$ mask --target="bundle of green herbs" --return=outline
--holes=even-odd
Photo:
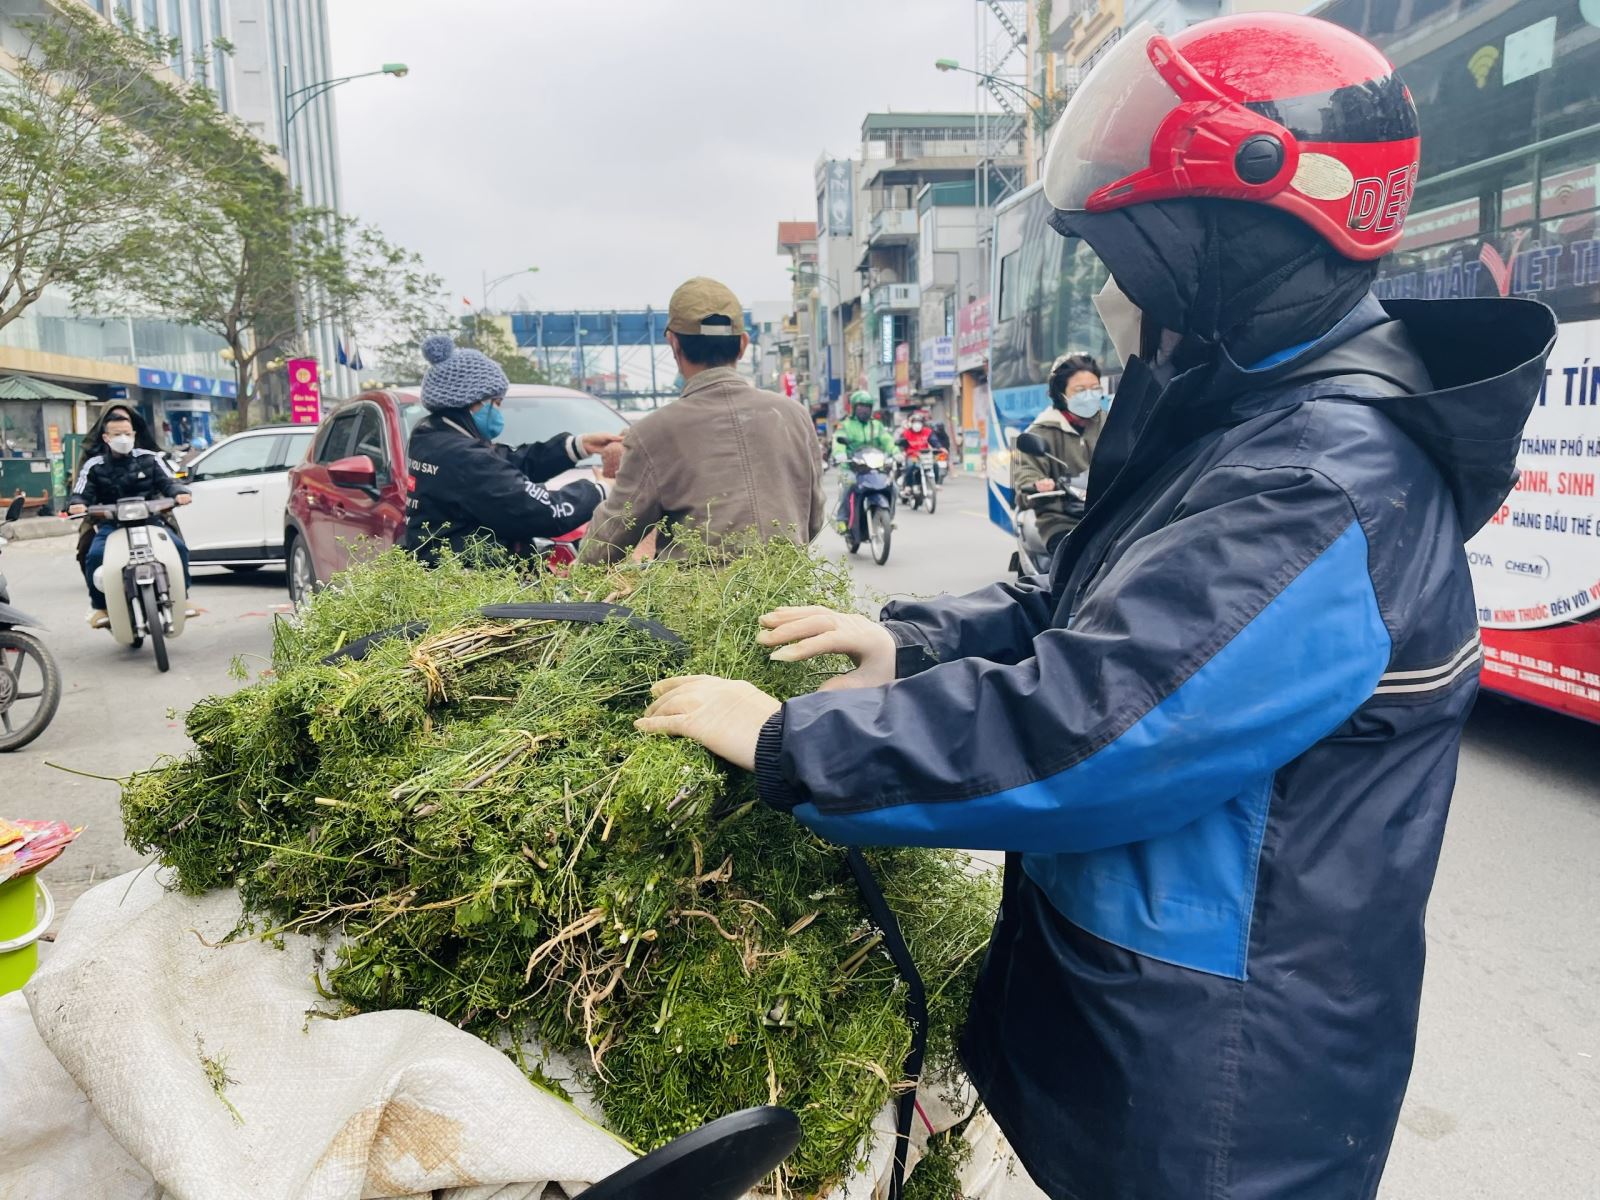
[[[645,1150],[731,1110],[780,1103],[800,1114],[804,1136],[783,1181],[791,1195],[821,1193],[858,1164],[875,1115],[900,1087],[911,1036],[904,991],[837,848],[758,802],[749,779],[685,740],[648,737],[632,729],[656,679],[696,671],[746,679],[782,698],[811,691],[843,663],[774,664],[754,640],[758,615],[782,604],[851,605],[845,573],[782,541],[741,546],[739,554],[555,574],[487,560],[425,568],[397,550],[349,572],[277,632],[272,663],[252,686],[198,703],[186,720],[195,750],[127,780],[122,807],[130,844],[157,856],[183,892],[238,886],[255,935],[338,934],[321,987],[347,1013],[399,1007],[424,1009],[501,1045],[536,1043],[578,1061],[611,1129]],[[955,1042],[998,900],[996,883],[954,852],[894,848],[868,854],[923,975],[930,999],[929,1074],[955,1075]],[[679,633],[677,647],[625,621],[488,620],[478,610],[495,602],[616,602]],[[367,634],[398,629],[361,658],[324,659]],[[546,1084],[540,1063],[517,1055],[526,1072]]]

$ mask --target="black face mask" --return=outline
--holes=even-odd
[[[871,410],[857,408],[853,414],[856,421],[863,423],[869,423],[872,418]]]

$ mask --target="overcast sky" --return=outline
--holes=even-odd
[[[403,60],[409,77],[360,79],[336,91],[344,207],[420,254],[446,279],[459,313],[461,295],[480,302],[481,277],[537,265],[540,274],[508,282],[494,292],[496,307],[523,295],[534,308],[661,306],[683,278],[706,273],[729,283],[745,304],[786,297],[788,282],[774,242],[779,219],[814,219],[813,165],[824,149],[837,158],[856,154],[866,111],[972,110],[974,79],[933,70],[936,57],[974,61],[974,0],[605,0],[334,0],[329,6],[334,74],[344,75]]]

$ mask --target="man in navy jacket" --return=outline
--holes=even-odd
[[[691,737],[756,774],[762,798],[837,843],[953,846],[1007,850],[1006,891],[961,1048],[972,1079],[1037,1184],[1060,1200],[1368,1200],[1376,1194],[1411,1065],[1424,955],[1423,921],[1481,653],[1464,545],[1511,489],[1521,427],[1538,394],[1555,324],[1545,307],[1519,299],[1381,303],[1369,295],[1377,258],[1396,243],[1415,176],[1417,130],[1411,98],[1380,54],[1356,36],[1311,18],[1267,15],[1205,22],[1168,41],[1145,25],[1130,31],[1073,98],[1050,149],[1045,184],[1059,232],[1087,240],[1137,309],[1136,327],[1111,331],[1131,352],[1097,455],[1086,517],[1058,550],[1050,574],[956,598],[890,604],[881,623],[813,608],[770,613],[759,639],[787,660],[845,652],[859,667],[826,690],[781,704],[746,684],[701,677],[663,682],[640,728]]]

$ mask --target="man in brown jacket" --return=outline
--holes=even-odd
[[[595,512],[578,558],[587,564],[624,558],[650,528],[657,528],[657,557],[673,557],[672,535],[678,527],[693,526],[714,545],[721,537],[752,530],[806,544],[822,529],[824,505],[815,433],[803,404],[750,386],[734,368],[749,344],[740,303],[726,285],[699,276],[678,287],[669,303],[666,338],[686,384],[678,400],[634,423],[626,433],[622,463],[610,494]]]

